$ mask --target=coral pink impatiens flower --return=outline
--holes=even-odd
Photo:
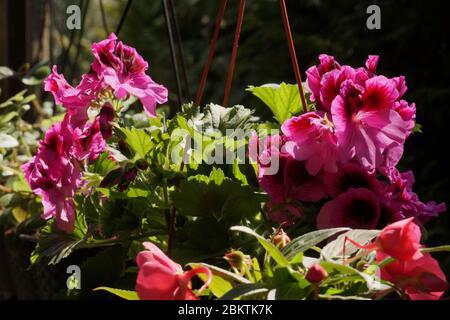
[[[211,271],[205,267],[198,267],[184,272],[181,266],[170,259],[155,245],[149,241],[142,244],[146,250],[142,251],[137,255],[136,260],[139,270],[135,288],[138,295],[141,300],[196,300],[199,298],[191,291],[191,279],[197,274],[202,273],[206,275],[207,279],[204,284],[199,290],[200,292],[210,284],[212,276]]]
[[[306,170],[310,174],[314,176],[322,169],[327,172],[337,172],[337,166],[338,155],[337,144],[337,139],[334,133],[333,124],[327,119],[324,112],[309,112],[297,117],[293,117],[285,121],[281,128],[283,133],[289,140],[285,145],[286,151],[295,159],[299,161],[305,161]]]
[[[411,300],[436,300],[440,299],[448,287],[447,279],[436,260],[428,253],[424,253],[420,258],[408,260],[396,260],[381,268],[381,278],[388,281],[405,290],[405,292]],[[381,252],[377,252],[377,261],[381,262],[389,256]]]
[[[165,87],[154,82],[149,76],[145,74],[148,68],[148,64],[137,52],[134,48],[124,45],[121,41],[117,41],[115,34],[111,34],[107,39],[92,45],[92,51],[96,59],[92,65],[92,67],[99,76],[104,79],[104,82],[114,90],[116,98],[121,99],[125,98],[129,94],[138,97],[143,105],[145,110],[149,116],[154,117],[156,113],[155,109],[157,104],[161,104],[167,101],[168,92]]]
[[[416,259],[422,257],[420,250],[421,231],[419,226],[413,222],[413,217],[396,222],[385,227],[377,237],[374,243],[378,249],[380,251],[398,260],[405,260]]]
[[[423,255],[420,251],[421,246],[420,242],[421,238],[421,231],[418,225],[413,222],[413,218],[409,218],[391,224],[387,226],[382,230],[373,243],[366,245],[362,245],[347,237],[346,240],[359,248],[367,250],[375,250],[398,260],[402,260],[403,261],[421,258]]]

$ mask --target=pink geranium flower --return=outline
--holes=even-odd
[[[379,56],[369,56],[366,62],[366,68],[359,68],[355,69],[347,65],[342,66],[329,56],[320,56],[320,65],[311,67],[307,72],[307,83],[312,93],[311,100],[315,102],[318,110],[324,110],[331,113],[330,120],[334,123],[338,147],[341,152],[342,162],[355,158],[367,169],[372,171],[378,169],[382,172],[388,171],[397,164],[402,155],[404,141],[410,135],[415,124],[415,106],[404,101],[400,100],[407,89],[404,76],[389,79],[375,74]]]
[[[337,142],[332,123],[328,120],[323,112],[309,112],[297,117],[293,117],[285,121],[281,128],[283,133],[290,141],[286,142],[285,147],[286,151],[295,159],[301,161],[305,161],[306,169],[310,175],[315,175],[321,170],[329,172],[337,172],[337,161],[338,157]]]
[[[84,74],[80,83],[76,88],[67,83],[63,75],[57,73],[57,66],[53,66],[52,72],[44,82],[44,89],[47,91],[52,93],[56,104],[61,104],[67,109],[72,118],[72,125],[76,125],[83,124],[88,118],[87,111],[92,101],[96,99],[98,93],[102,88],[102,83],[95,73]]]
[[[356,163],[348,162],[343,164],[339,165],[337,172],[324,174],[324,182],[328,194],[334,198],[353,187],[354,189],[361,188],[365,188],[370,190],[377,194],[379,194],[382,188],[380,183],[377,179],[375,174],[367,171],[367,170]]]
[[[319,55],[320,64],[317,66],[313,66],[309,68],[306,72],[307,77],[307,81],[306,81],[308,88],[312,94],[310,99],[316,103],[319,109],[324,110],[329,110],[329,105],[324,105],[320,98],[320,94],[322,85],[321,82],[324,75],[330,71],[336,69],[340,69],[340,65],[335,61],[334,57],[324,54]]]
[[[412,132],[415,126],[416,112],[416,108],[415,103],[408,104],[408,102],[404,100],[401,100],[394,103],[394,110],[398,112],[401,117],[406,123],[407,135],[409,136]]]
[[[137,255],[136,260],[139,270],[135,289],[140,299],[145,300],[196,300],[199,298],[191,291],[191,280],[196,274],[203,273],[208,277],[205,283],[199,291],[203,290],[210,284],[212,276],[211,271],[205,267],[200,267],[184,272],[181,266],[170,259],[156,246],[149,242],[142,243],[146,250],[142,251]]]
[[[72,139],[62,122],[54,125],[48,130],[44,139],[40,142],[40,146],[38,152],[34,158],[22,166],[23,171],[26,179],[34,193],[41,196],[44,208],[43,219],[56,218],[56,226],[65,232],[72,233],[75,219],[75,211],[72,199],[78,186],[81,181],[81,172],[78,163],[72,160],[70,156]]]
[[[354,157],[365,167],[369,170],[382,167],[384,163],[383,153],[389,148],[403,144],[407,135],[407,124],[393,108],[395,101],[398,97],[398,92],[393,81],[381,76],[377,76],[367,80],[364,87],[357,84],[352,80],[347,80],[342,83],[340,95],[333,100],[331,108],[332,118],[335,125],[339,146],[345,159],[350,159]],[[402,154],[398,154],[392,161],[391,165],[395,165],[399,160]]]
[[[102,134],[100,124],[100,118],[97,116],[93,122],[87,122],[81,127],[73,128],[72,131],[74,142],[74,149],[73,156],[79,160],[87,159],[89,163],[95,160],[100,154],[106,150],[107,146]]]
[[[386,186],[384,193],[385,193],[385,202],[389,208],[403,218],[412,217],[416,217],[421,221],[425,223],[432,217],[436,217],[442,212],[446,211],[446,207],[445,203],[436,204],[436,202],[432,201],[425,203],[421,201],[416,193],[414,193],[412,189],[415,181],[413,171],[408,171],[401,174],[396,168],[390,171],[390,184]]]
[[[339,227],[348,227],[358,229],[375,229],[378,224],[380,216],[380,210],[379,197],[370,190],[363,188],[357,189],[350,189],[337,197],[337,198],[326,203],[321,208],[317,217],[317,227],[320,229]]]
[[[318,201],[326,195],[323,182],[322,173],[315,176],[310,175],[306,169],[304,161],[296,161],[286,150],[287,137],[276,135],[270,136],[259,146],[260,142],[257,136],[253,135],[250,141],[250,157],[258,162],[258,178],[261,188],[269,194],[270,200],[267,205],[268,215],[271,220],[284,224],[291,224],[296,220],[300,219],[303,215],[302,211],[299,207],[298,202],[301,201],[309,202]],[[258,146],[263,148],[257,152]]]
[[[92,45],[92,51],[96,59],[91,67],[103,78],[105,83],[113,89],[117,99],[125,99],[129,93],[139,98],[143,105],[148,115],[154,117],[156,113],[155,109],[157,104],[166,103],[168,94],[167,89],[163,86],[156,83],[145,73],[148,68],[148,64],[137,52],[134,48],[124,45],[121,41],[117,41],[117,37],[113,33],[107,39]]]
[[[398,287],[403,288],[411,300],[436,300],[440,298],[448,288],[448,284],[446,278],[437,261],[428,253],[424,253],[420,258],[409,260],[397,260],[381,268],[381,278],[397,285]],[[381,262],[388,256],[381,252],[377,252],[377,261]]]

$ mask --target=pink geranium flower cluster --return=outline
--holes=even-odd
[[[414,176],[411,171],[400,173],[396,167],[403,153],[404,142],[411,133],[415,125],[416,108],[414,103],[410,104],[402,99],[407,89],[404,76],[389,78],[375,73],[379,56],[369,56],[365,67],[355,68],[339,64],[332,56],[320,55],[320,64],[307,69],[307,83],[317,110],[287,119],[281,128],[282,136],[273,136],[266,140],[265,147],[258,159],[260,184],[272,199],[267,205],[269,217],[279,223],[290,224],[303,216],[302,203],[327,200],[321,208],[317,218],[317,228],[324,228],[344,226],[355,228],[380,228],[390,223],[409,217],[415,217],[424,222],[446,210],[445,204],[423,203],[413,191]],[[267,172],[267,158],[277,156],[279,160],[279,171],[274,175]]]
[[[134,49],[117,40],[115,35],[111,34],[107,39],[92,45],[92,51],[95,58],[88,74],[84,74],[80,83],[75,87],[70,85],[54,66],[52,72],[45,82],[45,90],[52,93],[56,103],[68,109],[63,121],[55,124],[49,129],[41,142],[36,156],[23,166],[25,177],[34,193],[41,196],[44,208],[43,219],[56,218],[56,226],[63,231],[70,233],[74,230],[75,212],[73,198],[77,189],[82,185],[82,174],[81,170],[82,162],[91,163],[107,148],[106,140],[111,137],[113,133],[111,123],[117,114],[113,102],[126,99],[130,96],[135,96],[140,99],[148,115],[154,117],[156,105],[167,101],[167,89],[163,86],[156,83],[146,74],[148,64]]]

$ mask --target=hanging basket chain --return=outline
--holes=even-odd
[[[217,41],[220,29],[221,24],[224,14],[227,2],[227,0],[221,0],[218,14],[217,19],[215,25],[213,36],[211,40],[208,54],[206,63],[204,67],[199,87],[197,93],[195,103],[196,106],[200,106],[204,91],[212,59],[214,55],[215,46]]]
[[[179,67],[177,60],[176,52],[175,43],[172,25],[171,19],[171,15],[168,2],[167,0],[162,0],[162,5],[163,7],[166,24],[167,33],[169,42],[172,63],[175,75],[176,80],[178,105],[181,107],[183,100],[184,100],[181,85],[181,81]]]
[[[287,39],[290,52],[291,59],[299,91],[304,112],[307,113],[307,106],[303,88],[302,83],[301,75],[296,55],[293,39],[288,16],[285,0],[280,0],[281,12],[282,12],[283,20],[284,27]]]
[[[104,10],[103,0],[99,0],[99,6],[101,14],[103,27],[105,31],[107,37],[108,35],[109,37],[109,30],[107,21],[106,17],[105,8]]]
[[[238,14],[235,32],[232,53],[231,58],[228,70],[227,80],[226,85],[223,103],[223,107],[227,107],[231,90],[231,87],[234,73],[235,65],[239,43],[239,40],[241,31],[245,8],[246,0],[240,0],[240,4]]]
[[[182,41],[180,29],[177,16],[175,7],[174,0],[169,0],[169,10],[171,11],[174,27],[175,34],[175,38],[179,53],[179,61],[181,69],[182,83],[183,84],[184,96],[190,99],[191,95],[190,92],[190,88],[187,74],[184,51]]]
[[[116,29],[116,31],[115,33],[118,38],[119,35],[126,18],[128,12],[131,6],[132,0],[128,0],[128,1],[125,8],[123,12],[119,23]]]

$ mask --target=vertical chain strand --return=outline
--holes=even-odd
[[[299,90],[304,112],[307,112],[307,106],[303,88],[301,76],[295,50],[292,34],[289,21],[285,0],[280,0],[281,12],[282,12],[283,20],[284,27],[287,39],[290,52],[291,59],[295,75]]]
[[[224,97],[223,104],[224,107],[227,107],[231,90],[231,87],[234,73],[235,65],[239,43],[239,40],[241,31],[245,8],[246,0],[240,0],[240,4],[238,14],[236,26],[234,39],[232,53],[228,71],[227,80],[226,84]]]

